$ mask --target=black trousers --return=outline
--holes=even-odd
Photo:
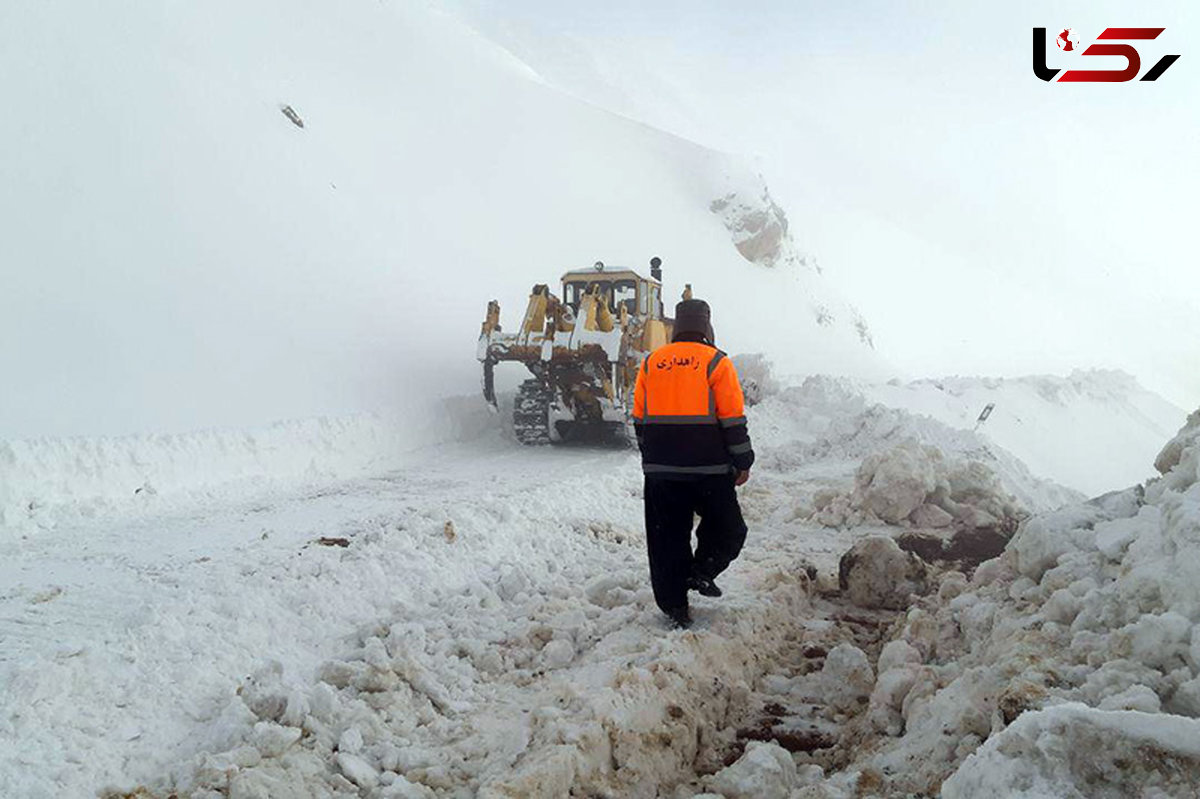
[[[646,476],[644,492],[647,545],[651,578],[656,603],[664,612],[688,606],[686,580],[693,570],[710,579],[722,573],[738,555],[745,541],[747,529],[742,516],[732,474],[683,480]],[[697,545],[693,555],[691,538],[695,514],[701,518],[696,530]]]

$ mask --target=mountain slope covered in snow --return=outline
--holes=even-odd
[[[1150,466],[1163,441],[1181,426],[1188,413],[1140,385],[1133,377],[1118,371],[1076,371],[1067,377],[1035,376],[1016,378],[984,378],[956,377],[872,386],[865,393],[886,405],[928,415],[954,427],[972,429],[988,404],[995,406],[979,428],[981,435],[1017,455],[1033,472],[1093,496],[1138,483],[1153,475]]]
[[[793,245],[782,210],[772,202],[760,177],[736,160],[597,108],[546,85],[515,58],[437,7],[406,3],[293,4],[216,2],[165,6],[145,1],[93,8],[55,1],[9,4],[0,13],[0,67],[6,75],[5,105],[11,124],[0,129],[0,213],[9,221],[0,248],[6,272],[0,303],[0,508],[17,515],[59,499],[29,486],[62,464],[76,492],[114,473],[123,497],[145,484],[196,485],[279,470],[279,454],[315,438],[304,425],[266,426],[321,416],[319,453],[288,472],[392,460],[399,450],[455,435],[439,405],[444,398],[478,391],[474,342],[488,299],[499,298],[508,325],[522,312],[530,286],[597,260],[643,268],[653,254],[665,261],[666,297],[676,298],[686,282],[713,302],[717,335],[728,350],[765,349],[795,370],[877,374],[879,366],[864,323]],[[179,471],[159,480],[160,433],[170,449],[204,456],[191,478]]]

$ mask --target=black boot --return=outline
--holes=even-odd
[[[704,596],[711,597],[720,597],[723,593],[713,580],[696,573],[692,573],[687,580],[687,585],[690,590],[694,590]]]
[[[676,629],[686,629],[690,628],[693,622],[688,607],[684,606],[666,611],[667,616],[670,618],[672,627]]]

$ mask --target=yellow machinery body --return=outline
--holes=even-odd
[[[518,440],[530,444],[555,443],[561,441],[615,434],[617,439],[627,438],[636,373],[645,355],[670,341],[672,321],[664,316],[661,279],[657,279],[658,261],[653,262],[651,279],[631,269],[607,267],[598,262],[593,268],[568,271],[561,278],[561,294],[554,294],[546,284],[534,285],[519,327],[509,334],[501,328],[499,303],[493,300],[488,305],[479,340],[478,358],[484,366],[483,395],[493,407],[497,406],[493,369],[497,363],[513,361],[525,364],[532,376],[519,389],[514,406],[514,427]]]

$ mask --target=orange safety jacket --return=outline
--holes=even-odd
[[[706,343],[690,341],[677,341],[655,350],[644,360],[635,385],[633,420],[646,474],[678,479],[683,478],[726,474],[749,469],[755,459],[747,429],[742,391],[735,368],[725,353]]]

